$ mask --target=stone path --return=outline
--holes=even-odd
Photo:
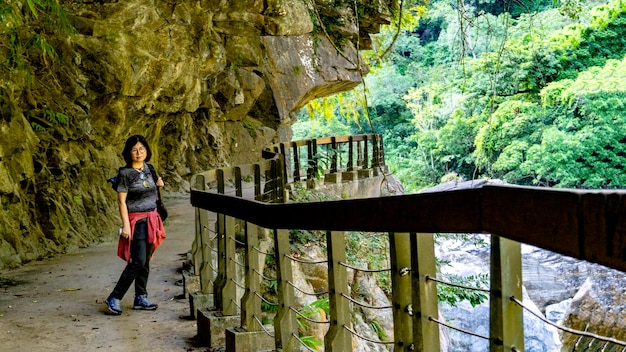
[[[182,279],[180,272],[185,254],[191,247],[194,234],[194,210],[187,197],[165,199],[170,216],[166,225],[167,238],[155,254],[151,267],[151,275],[148,288],[151,300],[159,304],[159,309],[153,312],[132,310],[133,287],[122,301],[123,314],[119,316],[105,315],[106,307],[103,302],[115,284],[125,264],[116,254],[117,242],[103,243],[87,249],[81,249],[65,255],[28,264],[18,269],[0,272],[0,279],[21,282],[15,286],[0,288],[0,351],[118,351],[122,352],[165,351],[207,351],[206,347],[194,347],[194,339],[197,329],[195,320],[184,319],[189,315],[189,301],[183,297],[183,288],[176,283]]]

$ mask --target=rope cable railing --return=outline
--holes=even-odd
[[[425,279],[427,281],[433,281],[437,283],[444,284],[444,285],[463,289],[478,291],[486,293],[490,293],[490,290],[488,289],[481,288],[477,287],[473,287],[459,284],[452,283],[437,279],[426,274]]]
[[[275,256],[275,253],[265,252],[258,248],[259,247],[253,246],[252,249],[258,252],[258,253],[270,256]]]
[[[378,344],[389,345],[393,345],[396,343],[393,341],[378,341],[364,336],[358,333],[349,327],[345,325],[342,326],[353,335],[363,340],[373,343]]]
[[[230,280],[238,287],[244,290],[246,289],[245,285],[240,284],[240,283],[235,280],[231,278]]]
[[[287,283],[295,289],[300,292],[306,295],[313,296],[325,295],[329,293],[328,291],[317,293],[306,292],[298,287],[292,282],[288,280],[287,279]]]
[[[269,331],[268,331],[262,323],[255,314],[253,317],[255,321],[259,324],[260,328],[269,336],[273,338],[276,336]]]
[[[215,235],[214,237],[209,239],[210,240],[212,240],[217,237],[218,234],[217,233],[214,229],[212,229],[206,225],[203,225],[202,228],[210,232],[210,233],[214,233]]]
[[[262,301],[271,306],[279,306],[279,303],[275,303],[271,302],[266,299],[261,295],[257,292],[254,292],[254,294],[262,300]]]
[[[266,276],[262,273],[257,270],[258,269],[253,269],[253,273],[254,272],[260,276],[262,278],[267,281],[277,281],[277,279],[275,278],[271,278]]]
[[[342,296],[353,303],[359,306],[370,309],[391,309],[392,307],[391,305],[387,306],[373,306],[357,301],[343,293],[340,295]]]
[[[242,309],[241,307],[235,300],[231,299],[231,301],[230,299],[231,303],[237,307],[240,312]]]
[[[284,256],[293,261],[305,264],[321,264],[329,262],[327,261],[329,260],[311,261],[303,260],[292,256],[287,254]]]
[[[519,300],[515,297],[511,297],[510,300],[514,302],[520,306],[525,310],[529,312],[547,324],[552,326],[560,330],[579,336],[579,341],[577,342],[577,346],[582,337],[588,337],[597,340],[612,343],[626,348],[626,342],[612,338],[599,335],[592,333],[586,331],[589,325],[587,324],[585,331],[581,331],[556,324],[538,314],[524,305],[522,301]]]
[[[450,329],[458,331],[472,336],[488,340],[491,339],[487,336],[481,335],[461,328],[455,327],[451,325],[440,321],[434,318],[429,316],[428,319],[438,324],[446,327]]]
[[[291,336],[292,336],[307,350],[313,352],[318,352],[310,347],[294,333],[292,333]]]
[[[347,268],[357,271],[372,273],[385,272],[390,272],[391,270],[391,268],[379,269],[369,269],[359,268],[343,262],[338,262],[338,264]]]
[[[210,261],[208,262],[207,263],[207,264],[212,271],[217,274],[218,273],[220,272],[215,267]]]
[[[240,241],[233,237],[229,237],[229,239],[230,239],[236,243],[237,244],[242,245],[240,246],[245,246],[245,243],[242,241]]]
[[[300,316],[301,317],[305,320],[312,323],[319,324],[330,324],[330,322],[328,321],[317,321],[312,319],[308,317],[304,314],[293,307],[290,307],[290,311],[291,310],[296,313],[296,315]]]
[[[231,261],[236,265],[240,267],[244,268],[247,266],[244,264],[239,262],[233,258],[231,257],[229,257],[230,261]]]

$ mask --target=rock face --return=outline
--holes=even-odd
[[[60,1],[77,33],[67,36],[45,36],[58,56],[32,55],[23,66],[4,67],[0,84],[0,269],[115,236],[119,220],[114,193],[105,182],[123,162],[120,154],[125,138],[138,133],[146,135],[154,152],[153,164],[164,177],[168,192],[187,192],[190,174],[210,168],[256,161],[265,145],[290,139],[295,113],[311,99],[350,89],[360,83],[367,69],[358,62],[358,50],[370,48],[369,34],[378,32],[380,24],[388,23],[390,10],[396,0],[358,1],[358,17],[354,12],[354,2],[325,0],[245,0],[237,1],[211,0],[166,2],[157,0]],[[0,48],[0,58],[4,63],[11,53]],[[6,33],[0,32],[3,42],[9,41]]]
[[[537,314],[561,326],[623,341],[626,340],[626,320],[623,313],[626,308],[626,274],[595,264],[574,259],[530,246],[522,245],[523,283],[523,304]],[[525,350],[547,352],[570,351],[603,351],[623,351],[623,346],[588,337],[568,333],[547,324],[532,314],[524,311]],[[445,239],[437,247],[437,258],[450,263],[441,270],[449,273],[465,276],[489,272],[489,248],[483,245],[475,248],[459,240]],[[472,307],[468,302],[463,302],[454,307],[443,305],[442,316],[454,326],[477,333],[483,336],[489,336],[489,323],[488,302]],[[452,350],[465,351],[484,351],[488,349],[486,340],[453,331],[450,335]],[[482,237],[488,242],[487,236],[475,235]]]

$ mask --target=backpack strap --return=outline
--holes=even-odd
[[[156,173],[155,169],[152,164],[147,164],[150,170],[153,180],[155,184],[156,185],[157,181],[158,177]],[[160,189],[157,185],[156,187],[157,189],[158,200],[162,199],[161,198]]]
[[[154,168],[152,164],[147,164],[150,170],[151,175],[155,184],[156,184],[158,177]]]

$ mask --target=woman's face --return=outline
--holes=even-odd
[[[146,149],[142,143],[138,142],[131,150],[131,155],[133,162],[142,162],[145,160],[147,153]]]

